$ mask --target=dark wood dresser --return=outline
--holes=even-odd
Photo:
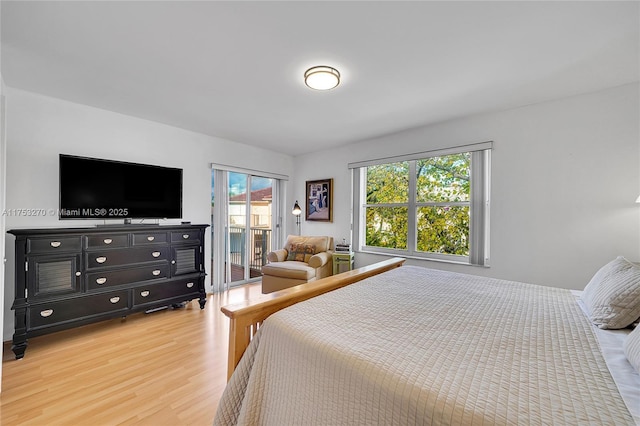
[[[12,308],[15,312],[15,329],[12,349],[17,359],[24,357],[28,338],[111,318],[167,306],[178,306],[193,299],[199,299],[200,309],[204,308],[206,297],[205,291],[204,244],[206,225],[119,225],[87,228],[19,229],[7,231],[15,236],[16,263],[15,296]]]

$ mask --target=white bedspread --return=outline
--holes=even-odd
[[[421,424],[444,425],[588,425],[625,425],[634,423],[618,392],[600,352],[592,329],[569,290],[537,286],[408,266],[403,267],[290,307],[269,317],[252,342],[227,387],[219,406],[214,424],[323,425]]]
[[[636,424],[640,426],[640,375],[629,362],[624,354],[623,345],[624,341],[632,330],[628,328],[624,329],[601,329],[592,323],[592,328],[597,336],[601,352],[620,393]],[[571,290],[584,314],[588,316],[587,310],[583,302],[579,297],[582,291]]]

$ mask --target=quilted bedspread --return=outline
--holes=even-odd
[[[409,266],[404,266],[287,308],[268,318],[252,341],[230,381],[220,402],[214,424],[328,425],[625,425],[634,423],[610,375],[589,322],[568,290],[453,273]]]

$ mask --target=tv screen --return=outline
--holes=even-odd
[[[59,168],[60,210],[59,215],[60,219],[105,219],[128,218],[182,218],[182,169],[82,157],[60,154]]]

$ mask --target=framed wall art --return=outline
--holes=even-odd
[[[306,199],[307,201],[305,217],[307,221],[317,221],[332,222],[333,217],[332,212],[333,203],[332,196],[332,187],[333,179],[322,179],[324,180],[306,181]]]

